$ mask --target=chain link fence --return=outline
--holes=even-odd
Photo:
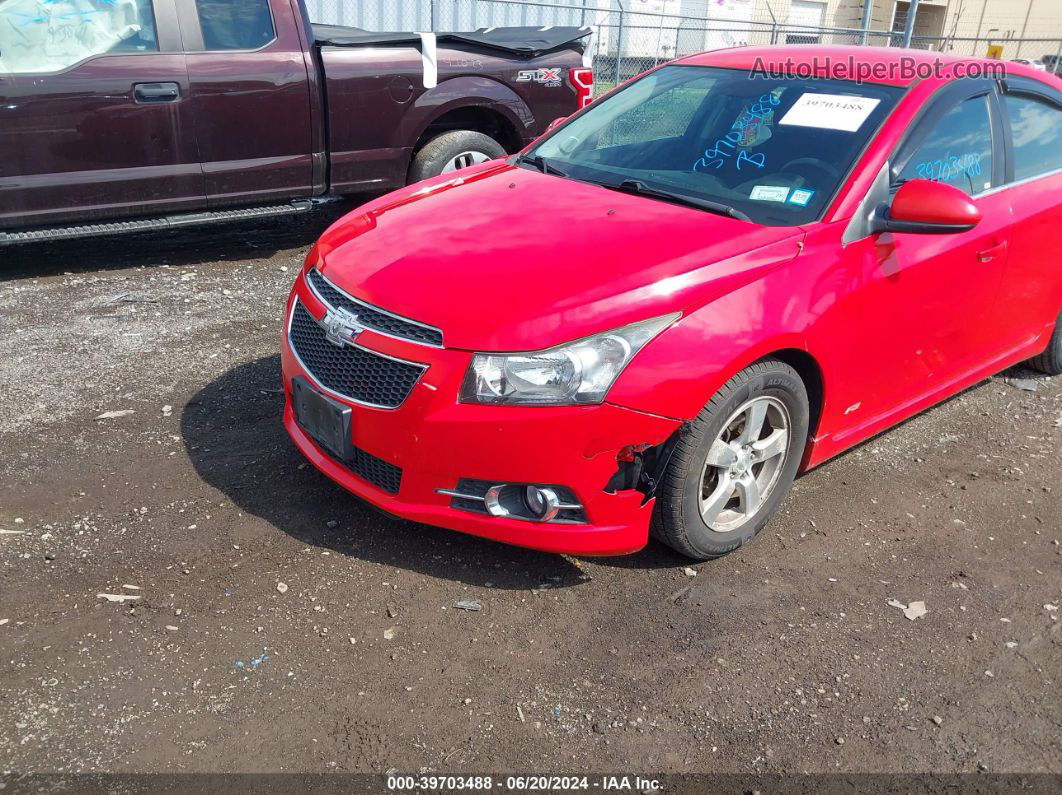
[[[353,26],[375,31],[451,31],[506,26],[590,26],[594,32],[591,47],[598,92],[666,61],[696,52],[728,47],[787,44],[903,46],[909,0],[873,0],[872,29],[821,25],[832,3],[809,0],[306,0],[312,21]],[[1034,24],[1051,34],[1039,37],[1030,29],[1031,3],[1022,26],[1015,23],[1021,16],[998,19],[985,13],[989,3],[1013,3],[1018,13],[1026,0],[949,0],[956,5],[952,19],[941,5],[925,5],[930,11],[910,24],[910,47],[969,57],[992,57],[1035,61],[1062,76],[1062,17],[1038,19]],[[859,17],[862,1],[848,4],[847,17],[835,10],[832,19]],[[926,28],[936,25],[941,35],[925,35]]]

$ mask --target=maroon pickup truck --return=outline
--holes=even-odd
[[[583,57],[588,28],[498,28],[460,34],[372,33],[352,28],[312,25],[300,0],[0,0],[0,244],[113,233],[302,212],[329,196],[389,189],[521,149],[554,121],[589,103],[593,77]]]

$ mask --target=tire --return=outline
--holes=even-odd
[[[416,153],[410,169],[409,182],[412,183],[447,173],[448,169],[453,171],[452,162],[460,156],[467,155],[468,165],[506,156],[507,152],[497,141],[482,133],[465,130],[459,130],[441,134],[433,138]]]
[[[1054,376],[1062,374],[1062,313],[1060,313],[1055,325],[1054,331],[1046,350],[1041,354],[1027,361],[1028,366],[1045,374]]]
[[[697,416],[688,432],[679,440],[659,486],[651,526],[652,535],[683,555],[699,560],[707,560],[727,554],[753,538],[776,512],[792,485],[806,446],[809,423],[809,402],[806,387],[796,371],[781,361],[766,358],[737,374],[724,385]],[[763,408],[764,418],[760,434],[751,440],[742,438],[750,417],[756,415],[752,405]],[[708,465],[709,451],[717,462],[729,462],[733,469]],[[711,527],[702,514],[702,505],[706,506],[716,528]],[[729,483],[733,483],[733,497],[726,497]],[[765,457],[775,449],[784,450],[771,458]],[[714,512],[719,505],[736,507]],[[777,436],[777,432],[784,428],[788,436]],[[747,481],[756,481],[755,490]]]

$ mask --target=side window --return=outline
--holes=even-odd
[[[254,50],[263,47],[275,38],[275,31],[268,0],[195,0],[206,50]]]
[[[618,146],[630,143],[679,137],[686,133],[695,115],[700,109],[705,98],[715,85],[716,77],[705,77],[699,79],[686,81],[672,89],[662,93],[618,116],[601,131],[598,138],[598,148]]]
[[[88,0],[0,0],[0,73],[15,74],[37,74],[56,73],[94,56],[119,53],[158,52],[158,45],[152,0],[109,0],[105,3]]]
[[[1014,149],[1014,179],[1018,181],[1036,177],[1062,168],[1062,110],[1046,101],[1027,95],[1007,95],[1004,100],[1006,112],[1013,133]]]
[[[973,196],[992,188],[993,156],[993,142],[990,111],[987,96],[972,98],[959,103],[937,122],[910,159],[899,176],[901,181],[924,179],[951,184]]]

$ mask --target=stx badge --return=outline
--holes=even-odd
[[[517,73],[517,82],[535,82],[543,84],[548,87],[558,87],[562,85],[561,68],[542,68],[535,70],[522,70]]]

